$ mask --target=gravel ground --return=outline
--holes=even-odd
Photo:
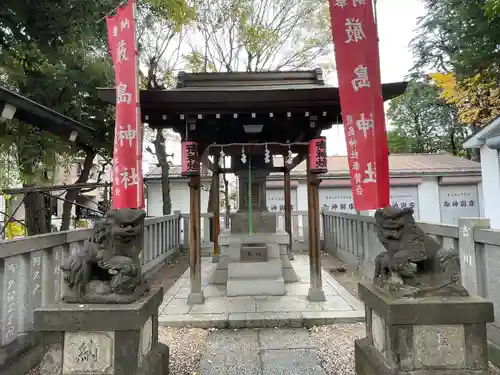
[[[198,366],[205,349],[205,342],[210,330],[189,328],[175,328],[159,327],[159,341],[169,346],[170,360],[169,375],[193,375],[197,374]]]
[[[320,365],[325,371],[327,375],[355,375],[354,368],[354,340],[360,338],[365,337],[365,328],[364,323],[355,323],[353,324],[343,324],[317,327],[311,328],[311,338],[316,347],[316,354]]]

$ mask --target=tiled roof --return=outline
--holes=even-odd
[[[393,154],[389,156],[389,162],[391,175],[414,175],[424,173],[449,174],[449,173],[456,174],[466,173],[479,174],[481,171],[481,164],[473,161],[446,153],[438,154]],[[328,175],[335,177],[348,176],[348,163],[347,156],[328,156]],[[292,170],[292,174],[296,176],[304,176],[306,172],[306,164],[305,161]],[[152,172],[145,175],[146,178],[158,178],[161,176],[159,167]],[[170,174],[173,177],[179,177],[180,173],[180,166],[172,166]],[[274,166],[283,166],[282,158],[279,156],[274,158]],[[279,173],[273,174],[278,175]]]
[[[481,169],[481,163],[473,161],[446,153],[438,154],[393,154],[389,155],[389,165],[391,174],[405,174],[428,173],[458,173],[471,172],[480,173]],[[328,174],[333,175],[346,175],[348,172],[348,161],[347,156],[330,156],[328,159]],[[306,170],[305,160],[292,171],[296,174],[304,174]]]

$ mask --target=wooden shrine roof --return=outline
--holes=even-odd
[[[92,138],[94,133],[94,129],[25,97],[0,85],[0,118],[7,104],[15,108],[14,116],[13,117],[25,123],[30,124],[57,136],[68,142],[74,142],[81,146],[85,146],[92,147]]]
[[[207,73],[179,73],[177,87],[169,90],[141,90],[140,97],[142,120],[154,128],[174,128],[184,139],[187,127],[190,139],[208,144],[217,143],[248,142],[249,136],[243,131],[242,124],[264,124],[264,129],[258,138],[270,142],[286,142],[307,141],[335,123],[342,123],[338,88],[324,84],[321,68],[310,71]],[[407,82],[383,84],[382,88],[384,100],[391,99],[402,94],[406,90]],[[115,88],[101,89],[101,98],[108,103],[115,104],[116,98]]]

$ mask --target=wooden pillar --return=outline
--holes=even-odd
[[[290,171],[285,164],[284,181],[284,194],[285,216],[285,230],[289,235],[289,239],[288,256],[290,260],[293,260],[292,245],[293,241],[292,240],[292,233],[291,210],[291,190],[290,175]],[[282,160],[286,160],[285,154]]]
[[[189,186],[190,188],[190,209],[189,232],[189,254],[190,276],[190,293],[188,297],[187,303],[191,305],[196,304],[201,304],[204,302],[204,298],[201,287],[201,214],[200,197],[201,185],[200,176],[194,176],[190,178]]]
[[[309,301],[326,301],[322,283],[320,249],[320,227],[319,223],[320,219],[319,206],[318,188],[320,181],[317,174],[311,172],[309,162],[309,155],[306,160],[307,166],[307,180],[308,202],[308,218],[309,240],[310,283],[310,287],[308,295]]]
[[[220,230],[220,185],[219,160],[219,156],[214,157],[214,167],[215,183],[213,187],[214,191],[212,192],[213,196],[214,211],[212,221],[213,252],[212,261],[214,263],[218,263],[220,258],[220,247],[218,241]]]

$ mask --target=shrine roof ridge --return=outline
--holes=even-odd
[[[319,86],[324,85],[323,74],[322,69],[318,68],[314,70],[274,71],[244,72],[224,72],[196,73],[178,72],[177,88],[182,88],[205,87],[238,86],[242,87],[255,85],[258,86],[262,85],[267,86],[277,86],[295,84],[299,85],[301,84]]]

